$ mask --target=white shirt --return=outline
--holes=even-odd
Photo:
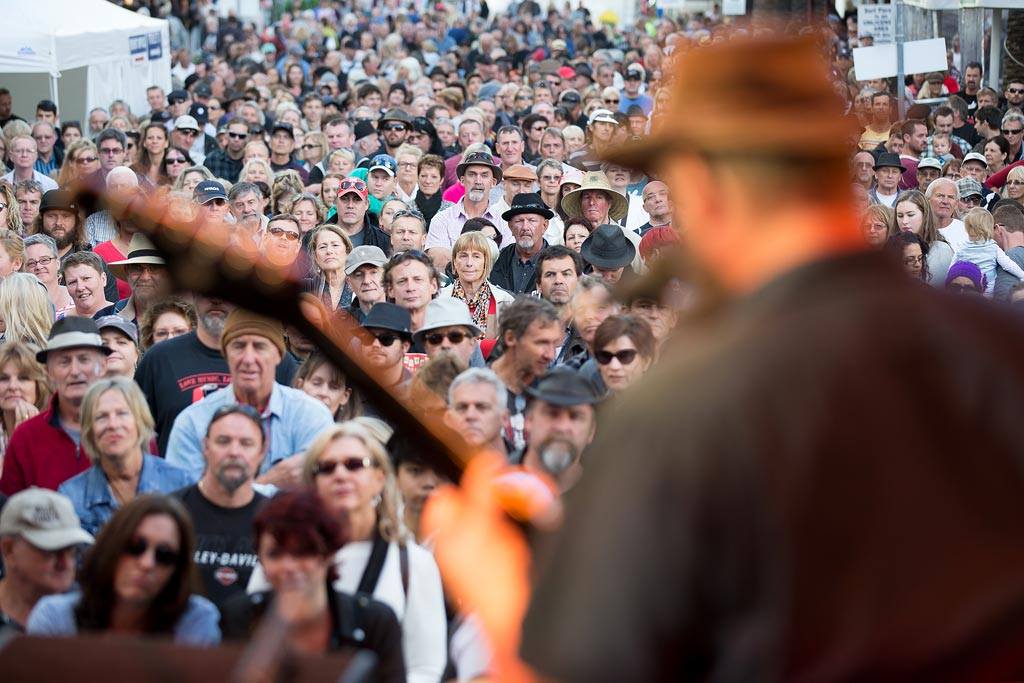
[[[880,203],[890,208],[894,208],[894,204],[895,200],[898,195],[898,192],[890,195],[885,195],[881,193],[876,191],[876,195]]]
[[[56,181],[49,177],[37,171],[33,170],[33,175],[32,179],[40,184],[44,193],[51,190],[55,190],[59,187]],[[13,187],[17,182],[14,177],[15,171],[11,170],[0,178],[0,180],[6,181]]]
[[[962,220],[954,218],[951,223],[947,227],[939,229],[940,234],[945,238],[955,252],[959,252],[965,244],[970,241],[964,224]]]

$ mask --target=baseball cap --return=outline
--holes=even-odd
[[[395,159],[389,155],[385,154],[378,154],[372,158],[369,170],[371,172],[378,169],[386,171],[391,177],[395,177],[397,170],[397,164]]]
[[[375,135],[377,131],[372,121],[360,120],[356,122],[353,132],[355,140],[358,140],[371,135]]]
[[[560,96],[559,101],[575,105],[581,103],[581,97],[579,92],[572,89],[564,91]]]
[[[294,138],[294,129],[292,124],[282,121],[278,121],[273,124],[271,131],[272,134],[280,130],[288,133],[290,137]]]
[[[215,180],[203,180],[194,188],[194,199],[201,204],[205,204],[212,200],[219,199],[227,200],[227,195],[222,184]]]
[[[138,334],[138,330],[135,324],[117,315],[107,315],[99,317],[96,321],[98,327],[101,333],[105,329],[116,329],[130,339],[137,345],[139,344]]]
[[[368,245],[361,245],[353,249],[346,258],[345,271],[346,275],[350,275],[361,266],[369,264],[380,267],[386,264],[387,258],[382,249],[376,246]]]
[[[200,126],[194,117],[189,115],[182,115],[175,120],[174,129],[177,130],[185,130],[200,131]]]
[[[368,188],[366,182],[359,178],[355,177],[348,177],[343,179],[339,187],[338,193],[337,197],[341,197],[347,194],[353,193],[358,195],[362,199],[366,199],[368,195]]]
[[[43,550],[52,551],[80,544],[92,544],[94,540],[93,536],[81,528],[80,520],[70,500],[65,496],[54,491],[36,487],[31,487],[15,494],[7,502],[0,514],[0,536],[19,535],[32,545]]]
[[[644,68],[640,65],[635,63],[627,66],[625,77],[627,79],[637,79],[642,81],[645,80],[646,73]]]
[[[962,165],[963,165],[971,161],[976,161],[982,164],[986,169],[988,166],[987,161],[983,155],[979,153],[975,152],[971,152],[964,156],[962,161]]]
[[[208,108],[204,105],[200,103],[193,103],[190,107],[189,114],[196,119],[197,123],[204,124],[209,121],[208,112]]]
[[[201,82],[193,88],[193,94],[197,97],[208,98],[212,96],[212,90],[209,84]]]
[[[972,196],[984,197],[984,190],[982,184],[974,178],[970,177],[964,177],[957,181],[958,194],[960,199],[965,199]]]
[[[917,169],[930,168],[941,171],[942,169],[942,165],[940,161],[935,158],[927,157],[922,159],[918,164]]]
[[[588,124],[593,124],[596,122],[606,122],[618,125],[618,121],[610,110],[602,108],[594,110],[591,115]]]
[[[180,103],[189,99],[189,95],[187,91],[183,89],[177,89],[172,91],[168,94],[167,99],[170,104]]]

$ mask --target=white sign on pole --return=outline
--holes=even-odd
[[[893,5],[870,5],[860,4],[857,11],[859,36],[873,36],[873,45],[892,44],[895,39],[895,14]]]
[[[723,15],[732,15],[737,16],[746,14],[746,0],[723,0],[722,5],[722,11]]]
[[[908,74],[925,73],[935,71],[943,71],[948,69],[944,37],[915,41],[910,41],[903,44],[904,64],[904,72]],[[896,45],[890,44],[853,49],[855,76],[858,81],[892,77],[897,75]]]

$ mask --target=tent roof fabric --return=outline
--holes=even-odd
[[[8,2],[4,12],[4,20],[0,27],[0,73],[56,73],[60,71],[103,62],[123,59],[130,54],[128,37],[132,35],[167,31],[167,21],[152,18],[124,9],[104,0],[27,0],[23,2]]]

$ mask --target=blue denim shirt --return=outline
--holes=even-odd
[[[94,535],[111,517],[119,506],[110,488],[106,475],[98,465],[93,466],[61,484],[58,491],[70,499],[81,521],[82,528]],[[155,493],[169,493],[192,484],[189,474],[185,471],[166,462],[162,459],[145,453],[136,494]]]
[[[269,448],[260,469],[260,475],[278,462],[306,449],[319,433],[333,424],[333,418],[324,404],[301,391],[275,383],[263,419],[263,426],[269,442]],[[168,442],[166,457],[168,462],[187,471],[191,476],[190,484],[199,481],[205,468],[202,443],[213,415],[220,407],[237,403],[233,387],[229,384],[190,406],[180,413],[175,420]]]

